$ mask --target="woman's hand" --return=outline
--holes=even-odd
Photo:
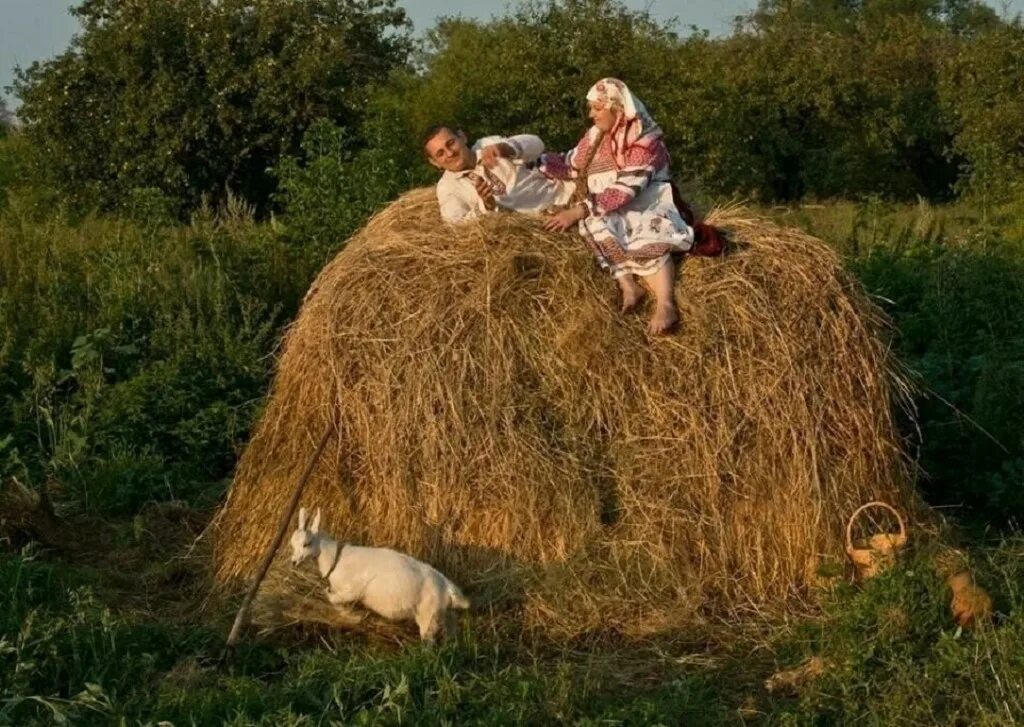
[[[559,232],[567,230],[585,217],[587,213],[586,208],[582,203],[550,217],[544,224],[544,230]]]
[[[485,167],[489,169],[494,168],[501,158],[513,158],[515,155],[515,149],[505,142],[490,145],[482,149],[480,155],[480,162]]]

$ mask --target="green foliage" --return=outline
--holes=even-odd
[[[535,131],[555,149],[569,148],[586,128],[582,96],[594,79],[614,74],[627,80],[665,128],[677,175],[700,184],[704,197],[745,193],[766,200],[845,195],[867,199],[779,213],[836,244],[895,319],[894,346],[921,386],[917,428],[906,422],[932,502],[967,505],[967,523],[1005,524],[1024,509],[1024,216],[1014,197],[1024,177],[1022,31],[973,0],[765,1],[726,39],[678,38],[663,24],[610,0],[534,1],[491,23],[445,20],[432,32],[417,72],[403,67],[409,41],[399,32],[402,16],[390,2],[193,0],[177,3],[90,1],[79,7],[86,31],[66,54],[21,75],[28,131],[0,140],[0,477],[51,485],[62,509],[132,515],[147,501],[174,498],[207,505],[219,496],[266,393],[274,348],[316,271],[375,210],[408,187],[434,179],[419,150],[419,130],[432,123],[453,120],[472,135]],[[599,660],[468,633],[441,649],[388,649],[352,639],[246,647],[229,670],[212,668],[222,631],[134,615],[87,575],[24,555],[0,554],[0,724],[172,721],[177,724],[436,723],[720,724],[753,707],[781,723],[1011,723],[1024,718],[1022,701],[1020,539],[986,550],[982,572],[1006,618],[1001,629],[960,635],[949,626],[944,587],[922,559],[859,590],[839,588],[822,616],[771,645],[787,662],[822,654],[835,666],[795,700],[764,700],[748,686],[767,675],[645,667],[640,688]],[[946,196],[959,175],[969,202],[948,208],[892,206],[883,198]],[[253,222],[254,208],[226,188],[281,212],[264,225]],[[119,218],[80,217],[81,201],[116,209]],[[176,224],[183,210],[193,211],[189,226]],[[224,196],[215,210],[202,200]]]
[[[567,721],[582,724],[671,724],[680,719],[711,724],[726,715],[708,678],[680,672],[664,684],[641,688],[592,674],[587,662],[573,662],[570,652],[536,659],[522,643],[480,640],[468,631],[438,649],[411,644],[400,649],[367,646],[358,637],[341,635],[278,647],[244,642],[228,664],[220,668],[214,661],[224,634],[210,627],[114,611],[82,576],[26,556],[0,555],[0,587],[6,595],[0,610],[0,724],[106,723],[167,720],[175,724],[290,725],[336,722],[346,724],[548,724]]]
[[[430,34],[426,75],[420,85],[410,90],[408,103],[412,130],[419,131],[435,123],[458,123],[475,138],[489,134],[528,131],[540,134],[552,149],[570,149],[587,127],[584,96],[588,88],[602,76],[617,75],[645,92],[644,101],[657,104],[673,83],[675,35],[644,12],[628,11],[621,3],[604,0],[568,0],[564,2],[524,3],[509,17],[485,23],[449,19],[440,23]],[[675,94],[664,100],[667,106]]]
[[[0,219],[0,375],[0,436],[37,481],[56,478],[80,506],[103,510],[130,510],[152,498],[216,496],[221,490],[204,485],[229,473],[264,393],[278,330],[291,316],[322,259],[297,249],[271,227],[254,225],[250,211],[236,203],[215,216],[197,217],[189,227],[139,226],[128,221],[90,219],[72,227],[58,219],[38,221],[19,207]]]
[[[678,176],[714,196],[740,194],[764,200],[876,195],[892,198],[947,198],[965,174],[970,188],[1006,195],[1022,175],[1022,28],[1002,21],[980,0],[764,1],[725,38],[679,37],[668,26],[615,0],[536,0],[516,6],[507,17],[485,22],[445,19],[429,32],[415,72],[408,67],[410,40],[402,32],[404,16],[391,0],[289,2],[189,0],[173,4],[90,0],[77,9],[86,29],[65,54],[22,72],[17,82],[37,175],[77,201],[122,209],[139,190],[163,196],[176,214],[194,208],[205,195],[217,200],[229,189],[263,208],[272,195],[312,223],[317,208],[344,228],[423,174],[418,148],[421,129],[439,121],[460,124],[473,136],[532,130],[558,151],[572,146],[586,127],[583,96],[592,82],[605,75],[621,76],[643,98],[665,130]],[[295,230],[325,240],[327,228],[303,230],[301,220]],[[373,184],[350,184],[364,170]]]
[[[681,126],[689,147],[683,155],[700,161],[701,181],[719,195],[740,191],[765,200],[877,194],[892,198],[949,197],[957,177],[957,159],[946,154],[953,138],[939,102],[937,87],[941,61],[966,41],[966,35],[995,23],[993,11],[976,2],[837,2],[833,0],[808,0],[800,2],[762,2],[733,36],[693,54],[687,67],[696,69],[686,85],[696,96],[687,107],[690,118]],[[713,72],[700,68],[713,62]]]
[[[751,715],[779,724],[1015,724],[1024,718],[1024,664],[1018,652],[1024,633],[1024,544],[1019,537],[974,552],[976,576],[995,596],[1001,623],[971,632],[958,632],[948,616],[948,595],[927,552],[858,589],[842,583],[827,595],[821,615],[797,620],[770,633],[748,630],[706,645],[669,639],[651,644],[607,644],[584,651],[522,642],[511,628],[493,632],[474,618],[455,638],[436,648],[370,642],[356,634],[297,633],[255,637],[244,642],[225,665],[217,662],[225,624],[208,612],[204,624],[132,609],[95,574],[45,562],[32,553],[0,554],[0,586],[6,596],[0,608],[0,725],[147,723],[260,725],[341,724],[575,724],[579,725],[726,724]],[[828,663],[824,676],[803,686],[796,697],[768,696],[760,685],[775,669],[796,666],[814,654]]]
[[[0,124],[0,213],[4,210],[7,205],[9,195],[17,188],[25,184],[27,158],[29,150],[26,139],[21,134],[5,134]]]
[[[284,157],[273,169],[279,185],[275,200],[285,212],[284,220],[289,238],[311,250],[324,255],[337,250],[372,213],[410,187],[429,183],[432,177],[405,137],[395,132],[402,127],[393,124],[394,116],[382,110],[369,116],[359,135],[326,121],[315,123],[304,137],[299,155]],[[372,140],[369,145],[362,144],[363,139]]]
[[[899,330],[898,345],[902,360],[919,374],[926,391],[917,404],[921,430],[921,461],[927,473],[926,488],[936,502],[967,505],[985,520],[998,522],[1024,513],[1024,440],[1018,423],[1024,418],[1024,265],[1020,250],[996,243],[986,247],[945,245],[915,246],[907,249],[877,248],[854,266],[871,290],[893,301],[891,311]]]
[[[948,616],[948,593],[928,557],[918,556],[913,562],[872,581],[859,591],[845,585],[831,595],[821,621],[804,624],[783,647],[787,660],[794,664],[811,655],[823,656],[829,664],[824,676],[808,685],[793,703],[781,706],[780,721],[790,724],[815,724],[1014,725],[1024,719],[1024,704],[1019,687],[1024,679],[1024,666],[1014,645],[1024,636],[1024,615],[1020,587],[1022,572],[1019,538],[987,550],[975,563],[980,583],[993,590],[1004,617],[998,626],[985,625],[973,632],[960,632]]]
[[[23,102],[21,114],[36,155],[35,173],[69,197],[106,207],[118,207],[133,188],[157,188],[183,210],[193,209],[204,195],[219,201],[228,189],[259,205],[267,201],[273,185],[266,171],[283,154],[296,152],[305,129],[316,119],[327,118],[344,127],[354,127],[360,117],[368,83],[384,78],[392,68],[405,62],[408,50],[404,13],[390,0],[187,0],[171,3],[142,0],[85,0],[75,11],[84,27],[64,54],[20,72],[14,86]]]
[[[761,4],[729,37],[714,41],[698,33],[682,40],[646,14],[609,0],[523,3],[513,15],[487,23],[445,20],[431,33],[422,80],[395,91],[405,98],[410,139],[417,140],[416,130],[445,120],[463,126],[472,136],[527,130],[540,134],[552,149],[568,149],[586,128],[583,97],[589,85],[606,74],[624,78],[664,127],[678,176],[698,184],[709,195],[741,194],[768,200],[876,194],[897,198],[950,196],[965,149],[953,144],[955,132],[937,91],[946,60],[1002,26],[991,10],[977,2],[838,3],[833,1]]]

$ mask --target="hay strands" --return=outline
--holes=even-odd
[[[250,607],[263,580],[266,575],[294,515],[304,488],[315,468],[335,428],[333,422],[326,426],[317,446],[296,486],[279,522],[277,530],[266,552],[256,575],[240,606],[226,641],[225,657],[236,644]]]

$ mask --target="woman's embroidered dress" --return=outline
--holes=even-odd
[[[586,204],[589,215],[579,222],[579,230],[601,265],[616,277],[628,274],[651,275],[661,268],[671,253],[688,251],[694,243],[693,230],[686,224],[675,207],[670,183],[669,158],[660,129],[620,80],[604,79],[593,87],[587,96],[588,100],[604,103],[617,102],[623,112],[615,128],[604,134],[594,126],[567,155],[547,154],[542,157],[541,171],[555,179],[577,179],[583,172],[595,141],[599,144],[588,167]]]

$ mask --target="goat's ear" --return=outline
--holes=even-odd
[[[305,507],[301,507],[299,511],[298,518],[298,530],[305,530],[308,515],[307,511]]]
[[[319,506],[314,516],[310,530],[314,534],[319,532],[320,525],[321,519],[321,511]]]

